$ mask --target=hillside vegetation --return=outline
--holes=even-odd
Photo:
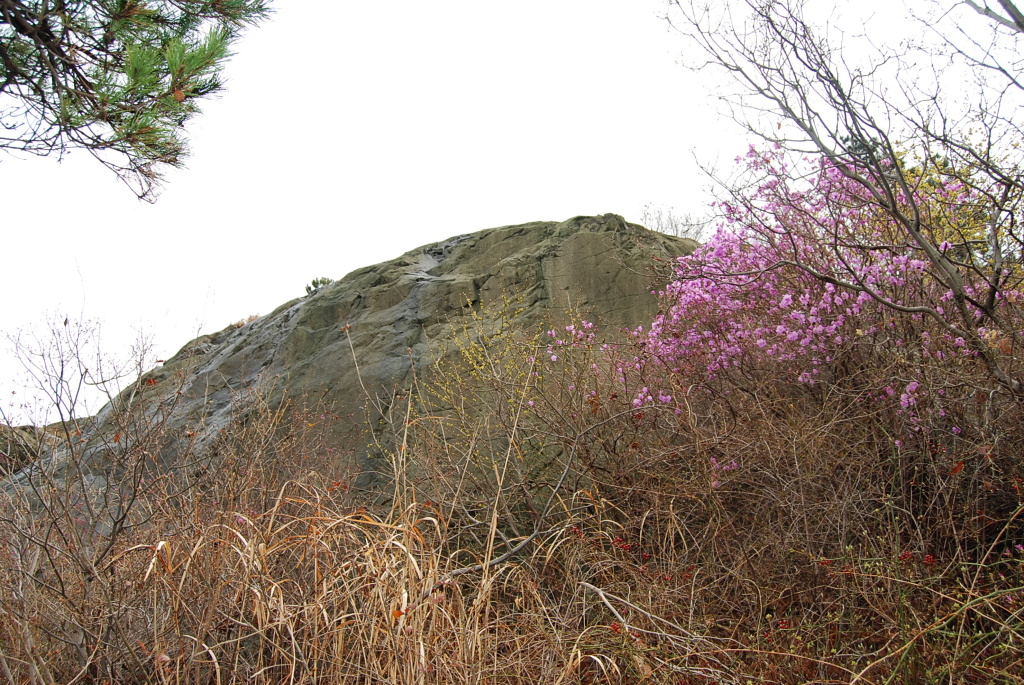
[[[658,313],[635,330],[601,330],[596,311],[523,326],[524,273],[544,272],[529,255],[469,301],[430,302],[456,248],[479,257],[471,240],[400,260],[394,283],[406,285],[401,312],[456,311],[451,350],[429,350],[439,338],[388,339],[387,321],[375,317],[371,344],[358,346],[338,307],[308,327],[296,303],[294,328],[315,354],[326,340],[351,353],[353,382],[329,390],[367,402],[370,446],[338,439],[342,411],[317,394],[291,393],[209,366],[205,378],[192,377],[203,354],[189,354],[115,395],[100,424],[75,416],[76,371],[87,366],[64,322],[55,351],[37,366],[60,420],[43,431],[5,431],[0,494],[0,679],[12,683],[297,683],[657,683],[666,685],[1008,683],[1024,682],[1024,237],[1019,220],[1024,187],[1018,123],[1023,14],[1013,2],[962,4],[931,19],[926,37],[858,59],[838,49],[861,34],[808,24],[800,0],[708,4],[670,0],[670,14],[701,69],[719,67],[731,85],[724,99],[758,142],[737,159],[737,182],[723,183],[710,235],[687,257],[648,259],[660,276]],[[403,385],[385,397],[369,390],[358,364],[392,346],[408,352]],[[564,264],[566,283],[613,282],[619,263],[605,260],[606,272]],[[216,425],[186,427],[170,417],[189,400],[198,416],[210,416],[214,390],[220,393]],[[373,493],[362,491],[357,456],[369,453],[383,470]],[[236,352],[272,326],[266,320],[224,335]],[[599,253],[580,230],[567,231],[584,254]],[[337,282],[310,299],[341,293]]]
[[[738,211],[699,251],[679,261],[653,326],[627,334],[601,331],[582,316],[535,332],[517,328],[515,297],[497,303],[456,336],[458,351],[385,409],[376,447],[391,463],[391,497],[375,505],[357,498],[337,446],[325,443],[334,415],[302,397],[272,409],[259,386],[237,394],[236,419],[210,454],[188,454],[169,471],[154,465],[167,431],[161,420],[176,399],[173,387],[120,406],[105,441],[120,459],[99,488],[93,473],[40,469],[23,473],[29,489],[8,490],[0,523],[4,622],[0,623],[0,673],[11,683],[109,682],[770,683],[1019,682],[1022,672],[1024,585],[1020,398],[993,377],[982,354],[931,319],[857,297],[791,267],[750,269],[776,248],[747,231],[750,217]],[[887,287],[907,298],[935,295],[927,268],[879,261]],[[1009,335],[989,330],[979,338],[1000,367],[1017,374],[1019,352]],[[1006,321],[1017,321],[1017,291],[1005,291]],[[79,432],[67,421],[60,439],[73,455]]]

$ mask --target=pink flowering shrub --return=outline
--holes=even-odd
[[[700,362],[711,376],[748,362],[783,361],[801,382],[812,382],[820,367],[857,337],[871,336],[873,345],[909,346],[920,357],[941,360],[950,356],[978,356],[967,340],[985,337],[993,317],[968,302],[968,319],[964,322],[950,292],[916,243],[878,209],[873,200],[829,162],[822,162],[808,187],[796,189],[787,168],[778,157],[751,150],[746,159],[750,170],[764,173],[767,179],[751,196],[720,204],[725,218],[718,231],[699,251],[678,260],[677,279],[662,292],[669,310],[656,320],[648,336],[653,350],[661,359]],[[930,202],[959,203],[959,212],[947,210],[944,215],[975,215],[982,204],[975,191],[953,183],[930,190]],[[994,309],[1019,330],[1021,291],[1015,282],[1005,278],[992,296]],[[980,298],[987,285],[976,270],[960,269],[967,293]],[[948,252],[951,242],[936,243],[939,250]],[[948,234],[963,233],[958,227],[947,227]]]
[[[822,162],[811,176],[796,181],[780,157],[750,151],[745,164],[763,178],[753,191],[720,205],[724,218],[716,233],[698,251],[677,260],[674,279],[661,290],[661,315],[625,342],[609,342],[587,321],[549,330],[536,356],[538,382],[529,409],[545,435],[578,435],[572,444],[582,480],[614,496],[623,509],[656,512],[676,500],[717,502],[720,509],[693,508],[687,527],[709,526],[719,511],[734,512],[734,526],[771,537],[769,520],[796,528],[807,507],[822,513],[821,528],[781,537],[786,545],[803,544],[801,535],[821,542],[815,554],[834,557],[851,544],[875,545],[862,537],[865,530],[887,530],[887,548],[871,552],[883,556],[912,543],[969,556],[997,534],[1024,494],[1024,473],[1015,446],[1024,442],[1020,397],[993,373],[993,360],[1000,370],[1018,374],[1021,290],[1012,269],[992,287],[985,249],[972,243],[984,204],[980,191],[933,178],[919,186],[919,197],[896,199],[919,207],[932,245],[940,255],[955,253],[960,298],[934,260],[879,204],[832,164]],[[889,505],[905,513],[896,527],[883,515]]]
[[[964,290],[973,298],[989,293],[991,307],[959,304],[918,243],[893,222],[862,189],[828,161],[820,163],[811,181],[798,185],[780,157],[751,150],[746,159],[748,169],[765,177],[753,194],[720,204],[725,218],[715,235],[693,254],[678,259],[675,279],[661,292],[663,312],[641,338],[649,355],[673,374],[706,384],[717,380],[745,387],[768,376],[773,384],[836,383],[856,377],[857,391],[869,402],[883,401],[915,431],[927,430],[926,416],[958,435],[962,428],[946,420],[949,406],[962,401],[968,376],[971,390],[996,388],[979,356],[1001,355],[1001,365],[1015,372],[1019,366],[1008,349],[996,349],[1019,334],[1021,290],[1008,278],[993,292],[981,269],[959,269]],[[977,191],[952,183],[930,185],[927,197],[914,199],[918,205],[939,204],[942,210],[932,237],[942,228],[950,237],[969,234],[973,229],[941,223],[977,216],[981,203]],[[952,243],[943,240],[936,248],[948,252]],[[991,329],[995,320],[1011,330]]]

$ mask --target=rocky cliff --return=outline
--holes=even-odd
[[[355,451],[366,442],[360,433],[375,417],[367,409],[367,397],[384,398],[375,409],[448,350],[446,338],[484,303],[500,301],[503,294],[518,297],[523,308],[517,319],[522,327],[540,326],[571,307],[583,310],[607,330],[646,324],[656,312],[654,264],[694,248],[695,243],[646,230],[613,214],[596,217],[576,217],[563,222],[539,222],[491,229],[420,247],[386,263],[359,269],[305,297],[288,302],[271,313],[246,324],[193,340],[172,358],[145,375],[138,387],[154,397],[175,386],[175,402],[163,420],[167,436],[187,435],[208,447],[232,418],[239,394],[260,385],[273,405],[284,395],[311,397],[326,404],[338,418],[333,437]],[[364,457],[362,482],[372,479],[373,466]],[[108,406],[96,418],[100,426],[112,413]]]

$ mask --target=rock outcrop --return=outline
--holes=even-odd
[[[31,426],[11,427],[0,424],[0,477],[15,472],[34,459],[40,452],[40,448],[45,445],[46,439],[45,429]]]
[[[172,358],[142,377],[146,393],[175,384],[180,390],[167,424],[170,435],[187,432],[209,445],[231,420],[238,393],[263,383],[273,404],[283,396],[310,396],[331,406],[338,420],[335,439],[365,445],[359,436],[367,422],[366,395],[386,397],[446,352],[446,338],[480,305],[501,300],[502,293],[519,297],[523,308],[518,320],[523,327],[538,326],[571,307],[586,311],[607,330],[649,323],[656,311],[652,265],[693,249],[696,243],[645,230],[613,214],[596,217],[578,217],[562,222],[540,222],[490,229],[418,248],[390,261],[358,270],[249,323],[195,339]],[[373,467],[368,464],[362,482],[372,480]],[[96,417],[100,425],[109,406]]]

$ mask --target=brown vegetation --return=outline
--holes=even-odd
[[[671,388],[682,410],[632,406],[633,386],[651,384],[650,371],[630,373],[623,388],[597,342],[563,347],[557,364],[542,356],[545,336],[516,333],[510,317],[495,316],[461,336],[462,363],[441,367],[394,408],[375,439],[396,476],[386,506],[356,501],[350,472],[321,439],[333,416],[322,407],[266,406],[258,388],[239,397],[236,423],[218,440],[214,456],[187,453],[171,470],[156,470],[149,459],[166,439],[156,415],[126,408],[119,436],[107,436],[108,445],[121,447],[119,475],[87,497],[87,469],[29,472],[30,488],[7,488],[0,520],[1,574],[0,677],[11,683],[126,682],[183,683],[817,683],[1018,682],[1022,674],[1024,591],[1019,406],[1013,402],[965,394],[962,440],[894,446],[886,416],[852,391],[868,376],[899,371],[852,364],[825,389],[756,382],[712,393],[684,384]],[[970,387],[970,368],[958,370],[961,387]]]

